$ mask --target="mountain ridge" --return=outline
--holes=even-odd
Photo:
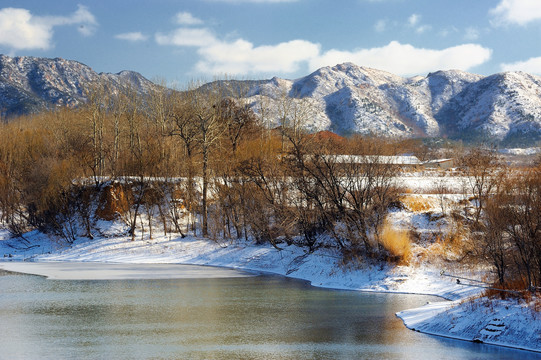
[[[121,85],[131,84],[140,94],[150,91],[157,86],[138,73],[130,71],[122,71],[116,74],[104,73],[97,73],[88,66],[78,61],[59,58],[52,59],[26,56],[12,57],[0,54],[0,112],[3,118],[34,113],[57,106],[75,107],[86,101],[85,90],[89,89],[92,85],[100,81],[107,83],[114,90],[118,90]]]
[[[471,141],[483,141],[516,144],[524,142],[529,144],[541,141],[541,77],[520,72],[506,72],[485,76],[468,73],[460,70],[442,70],[430,73],[426,76],[402,77],[387,72],[346,63],[319,69],[308,75],[294,80],[274,79],[263,85],[264,91],[254,91],[253,102],[254,106],[266,96],[269,103],[281,101],[274,94],[287,93],[300,99],[310,97],[315,103],[317,121],[308,122],[308,128],[315,131],[332,130],[342,135],[351,133],[372,134],[395,137],[446,137]]]
[[[478,141],[527,146],[541,141],[541,77],[521,72],[506,72],[485,76],[473,74],[459,70],[442,70],[429,73],[425,76],[403,77],[384,71],[348,63],[318,69],[306,76],[290,80],[276,77],[266,80],[222,81],[223,86],[244,86],[246,90],[242,97],[262,119],[266,126],[273,127],[292,121],[310,131],[330,130],[340,135],[357,134],[372,134],[391,137],[441,137],[469,141]],[[77,106],[86,101],[83,91],[97,81],[105,81],[114,89],[128,82],[140,94],[147,94],[158,86],[134,71],[122,71],[115,74],[97,73],[85,64],[72,60],[31,57],[11,57],[0,54],[0,111],[3,117],[33,113],[58,106]],[[290,102],[292,114],[283,113],[284,102]],[[304,118],[299,118],[302,109]]]

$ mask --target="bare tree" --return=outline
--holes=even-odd
[[[494,267],[500,285],[504,286],[506,282],[508,269],[510,266],[512,245],[509,237],[506,232],[506,224],[508,223],[509,199],[504,189],[500,189],[493,197],[490,197],[486,203],[485,214],[483,224],[483,230],[479,250],[484,258]]]
[[[196,154],[197,136],[199,131],[195,114],[192,108],[188,94],[176,91],[171,94],[171,110],[169,113],[168,124],[169,122],[168,131],[169,135],[179,139],[184,148],[187,178],[186,191],[186,199],[185,204],[191,218],[189,222],[193,230],[195,230],[194,217],[193,215],[196,209],[195,198],[195,182],[194,184],[195,170],[194,158]]]
[[[201,208],[202,216],[202,232],[204,236],[208,235],[208,195],[210,174],[209,164],[211,152],[218,144],[225,131],[225,125],[220,115],[220,109],[219,104],[223,97],[222,89],[218,82],[204,90],[200,88],[189,92],[189,103],[195,119],[198,132],[196,138],[197,143],[201,156],[202,198]]]
[[[523,173],[513,186],[515,202],[514,206],[510,206],[508,213],[509,222],[506,230],[513,241],[516,248],[514,253],[515,261],[526,277],[528,288],[532,290],[536,287],[541,287],[541,175],[541,170],[539,167]]]
[[[87,100],[84,111],[90,123],[91,133],[93,161],[91,167],[96,187],[102,182],[105,174],[105,141],[104,137],[105,125],[105,120],[110,103],[109,90],[104,82],[98,81],[85,91],[85,96]]]
[[[502,169],[500,160],[496,153],[488,149],[477,147],[473,148],[462,157],[461,164],[465,170],[466,180],[466,190],[474,196],[477,203],[475,209],[473,219],[475,227],[478,225],[483,211],[485,207],[486,200],[494,190],[500,178],[498,172]]]
[[[485,210],[482,247],[484,252],[496,270],[500,284],[506,284],[509,272],[516,280],[524,280],[526,288],[533,290],[541,286],[541,168],[516,170],[508,176],[503,179],[496,192],[490,197]]]

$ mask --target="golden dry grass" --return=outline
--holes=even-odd
[[[448,261],[455,261],[463,258],[467,254],[472,252],[475,245],[473,241],[471,241],[471,236],[466,227],[458,223],[452,223],[446,231],[437,236],[435,242],[427,248],[428,254],[431,258],[442,259]]]
[[[412,252],[411,249],[411,243],[408,230],[398,229],[394,228],[390,223],[391,222],[386,221],[383,226],[382,230],[379,237],[379,240],[381,244],[389,253],[392,257],[400,263],[406,264],[410,261]]]
[[[412,212],[424,212],[436,209],[437,207],[437,203],[436,199],[431,199],[413,195],[405,195],[400,198],[400,200],[406,209]]]

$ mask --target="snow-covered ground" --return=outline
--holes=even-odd
[[[511,148],[501,149],[497,150],[502,154],[511,155],[533,155],[537,154],[541,152],[541,148],[537,147],[531,147],[529,148]]]
[[[4,259],[20,260],[29,259],[42,262],[61,261],[125,263],[154,264],[183,264],[215,266],[277,274],[310,281],[314,286],[338,289],[424,294],[441,296],[447,299],[458,299],[477,293],[478,289],[457,285],[453,279],[440,276],[441,268],[400,266],[396,267],[364,264],[354,265],[341,265],[341,257],[337,250],[321,248],[309,254],[304,247],[282,245],[280,251],[269,245],[256,245],[242,242],[231,244],[227,242],[217,242],[191,236],[185,238],[162,236],[149,239],[131,241],[129,237],[121,236],[108,238],[104,237],[92,240],[80,239],[71,246],[59,248],[55,250],[49,248],[50,240],[42,234],[36,233],[27,237],[29,243],[40,246],[26,251],[16,250],[7,245],[10,241],[0,241],[4,244],[0,249],[4,254]],[[10,268],[9,262],[0,264],[5,270]]]
[[[473,298],[469,300],[459,300],[448,303],[442,302],[430,303],[420,308],[402,311],[396,314],[404,321],[407,328],[429,334],[464,340],[523,349],[532,351],[541,352],[541,313],[533,311],[531,307],[514,299],[502,300]]]

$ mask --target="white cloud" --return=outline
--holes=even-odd
[[[201,72],[214,74],[219,73],[236,74],[259,73],[271,73],[282,72],[289,73],[297,71],[301,64],[305,63],[310,59],[316,57],[320,52],[320,45],[303,40],[294,40],[273,45],[255,46],[242,38],[233,42],[218,42],[210,46],[200,48],[198,51],[202,58],[196,65],[197,70]]]
[[[454,26],[449,27],[445,28],[438,33],[438,35],[442,37],[446,37],[450,35],[455,34],[459,32],[459,29]]]
[[[17,50],[26,49],[49,49],[52,36],[52,27],[42,24],[37,23],[33,21],[31,13],[27,9],[5,8],[0,10],[0,44]]]
[[[124,40],[134,42],[142,41],[146,41],[148,38],[148,36],[143,34],[140,32],[129,32],[127,33],[123,33],[115,35],[116,40],[117,39]]]
[[[251,42],[243,39],[238,39],[231,41],[219,40],[208,28],[179,28],[167,34],[157,33],[154,38],[158,44],[191,47],[196,47],[201,58],[194,68],[199,72],[209,74],[254,74],[283,72],[288,73],[297,71],[299,66],[320,53],[320,45],[303,40],[294,40],[273,45],[254,46]]]
[[[532,73],[536,74],[541,75],[541,57],[535,57],[524,61],[520,61],[512,63],[504,63],[500,65],[501,71],[523,71],[528,73]]]
[[[89,11],[87,7],[78,4],[78,9],[70,16],[49,16],[39,17],[35,16],[34,18],[36,22],[40,22],[51,27],[65,25],[79,25],[78,30],[82,35],[88,36],[92,35],[95,31],[98,24],[93,14]]]
[[[430,25],[422,25],[418,27],[415,30],[416,33],[421,34],[431,30],[432,28],[432,26]]]
[[[537,0],[501,0],[499,4],[494,8],[490,10],[490,14],[494,17],[493,25],[501,25],[512,24],[525,25],[533,21],[541,19],[541,1]]]
[[[420,22],[421,16],[417,14],[413,14],[408,18],[408,22],[409,26],[413,27],[417,25]]]
[[[387,45],[383,47],[350,51],[330,50],[315,58],[311,59],[310,66],[312,70],[325,66],[346,62],[352,62],[360,65],[384,70],[401,75],[413,75],[422,74],[441,69],[456,69],[467,70],[488,61],[493,51],[476,44],[465,44],[440,50],[416,48],[408,44],[401,44],[395,40]]]
[[[210,46],[218,41],[211,31],[205,28],[179,28],[167,34],[157,33],[155,37],[157,43],[161,45],[191,46],[200,47]]]
[[[477,40],[480,36],[480,32],[477,28],[473,27],[470,27],[466,28],[464,36],[465,39],[470,41]]]
[[[175,19],[176,23],[180,25],[200,25],[204,23],[201,19],[194,17],[191,13],[187,12],[180,12],[176,14]]]
[[[311,70],[340,63],[351,62],[361,65],[389,71],[401,75],[410,75],[426,73],[436,70],[454,68],[466,70],[490,60],[492,50],[476,44],[466,44],[439,50],[419,48],[394,41],[383,47],[345,51],[333,49],[322,53],[320,44],[300,39],[274,44],[256,45],[244,39],[224,40],[219,38],[207,28],[179,28],[166,34],[156,33],[155,38],[157,44],[187,47],[195,47],[200,58],[195,67],[196,71],[210,75],[221,74],[260,74],[264,73],[281,74],[297,72],[302,66],[308,66]]]
[[[0,9],[0,45],[6,46],[14,50],[33,49],[41,49],[45,50],[52,47],[52,39],[54,32],[54,27],[65,25],[78,25],[78,31],[82,34],[87,36],[93,34],[97,25],[97,21],[86,7],[79,5],[77,10],[71,16],[36,16],[31,14],[29,10],[18,8],[6,8]]]
[[[380,19],[375,23],[374,28],[376,32],[383,32],[386,30],[388,21],[385,19]]]
[[[413,14],[408,18],[407,22],[407,26],[414,29],[417,34],[421,34],[426,32],[432,29],[432,25],[421,24],[421,20],[422,16],[418,14]]]

